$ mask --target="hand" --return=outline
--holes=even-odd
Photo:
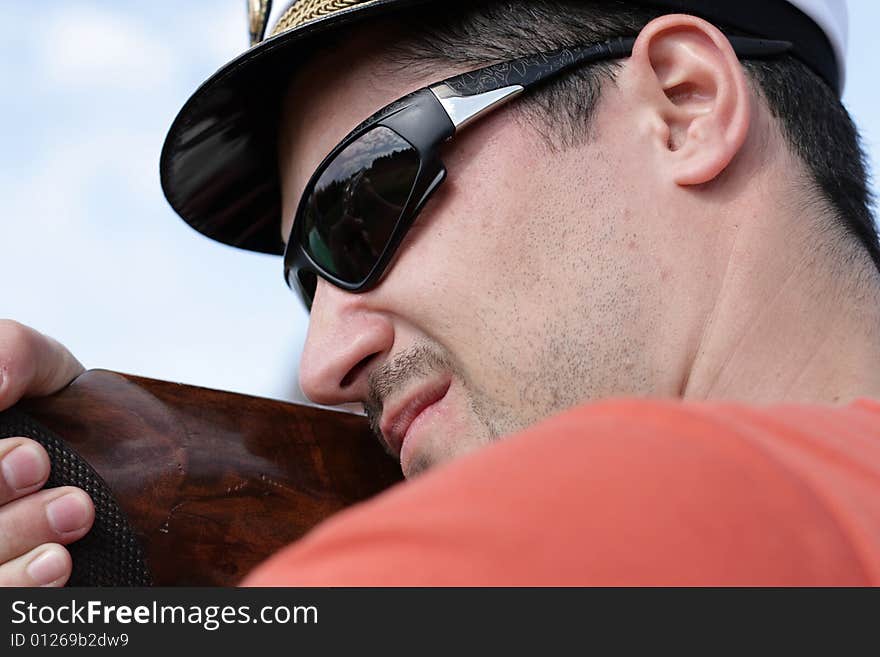
[[[90,499],[82,490],[72,487],[41,490],[49,475],[50,464],[47,452],[37,443],[28,438],[14,438],[0,439],[0,586],[63,586],[69,577],[72,565],[70,555],[63,546],[79,539],[88,532],[94,519],[94,508]],[[66,348],[53,339],[14,321],[0,319],[0,411],[10,407],[22,398],[48,395],[62,388],[83,371],[83,367]]]

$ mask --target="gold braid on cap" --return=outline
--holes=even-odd
[[[320,18],[357,5],[369,4],[377,0],[298,0],[293,3],[281,17],[275,26],[270,36],[273,36],[297,27],[312,20]]]

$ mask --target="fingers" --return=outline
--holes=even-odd
[[[94,520],[94,508],[88,496],[78,488],[66,487],[41,491],[49,476],[50,462],[45,450],[34,441],[24,438],[0,439],[0,586],[60,586],[67,582],[71,571],[71,557],[62,545],[78,540],[90,529]],[[24,397],[49,395],[62,388],[82,372],[84,368],[65,347],[53,339],[12,320],[0,320],[0,411],[12,406]]]
[[[57,544],[46,544],[38,547],[0,566],[0,587],[22,587],[43,586],[60,587],[66,583],[71,573],[72,564],[70,556],[65,548]]]
[[[10,320],[0,320],[0,410],[7,408],[26,396],[40,396],[50,394],[64,387],[74,378],[84,371],[83,367],[69,351],[55,340],[17,322]]]
[[[69,578],[72,568],[70,555],[62,545],[78,540],[90,529],[94,519],[94,509],[91,501],[83,491],[72,487],[65,487],[39,491],[48,478],[50,467],[49,458],[42,446],[27,438],[0,439],[0,544],[0,586],[63,586]]]
[[[43,448],[35,441],[25,438],[0,439],[0,488],[0,506],[8,502],[36,491],[44,485],[49,475],[50,467],[49,457]]]
[[[68,544],[84,536],[91,527],[94,520],[94,508],[90,499],[82,490],[71,487],[62,487],[36,492],[0,507],[0,564],[25,554],[35,546],[47,543]]]

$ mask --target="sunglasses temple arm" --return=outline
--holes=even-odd
[[[777,56],[791,51],[794,46],[792,42],[779,40],[774,40],[729,36],[728,38],[736,54],[742,58],[756,58]]]
[[[636,37],[621,37],[592,46],[567,48],[551,52],[534,54],[510,61],[496,64],[450,78],[435,86],[445,85],[451,90],[450,94],[459,97],[467,97],[511,87],[520,87],[524,90],[554,77],[574,67],[604,61],[630,57]],[[767,57],[779,55],[792,50],[792,42],[744,37],[727,37],[738,57]]]
[[[444,80],[441,84],[446,85],[456,95],[462,97],[477,95],[507,87],[520,87],[524,90],[577,66],[598,61],[629,56],[636,39],[630,38],[621,38],[587,47],[576,47],[531,55],[510,61],[492,65]]]
[[[619,39],[583,48],[566,49],[547,53],[541,53],[493,65],[452,77],[430,87],[432,92],[443,107],[456,129],[460,128],[518,96],[530,87],[576,66],[601,60],[629,56],[635,39]]]

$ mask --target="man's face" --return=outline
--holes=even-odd
[[[663,263],[652,255],[641,220],[630,208],[651,208],[650,166],[637,151],[639,139],[625,123],[608,119],[624,111],[615,92],[596,113],[590,143],[560,152],[552,152],[512,104],[463,130],[442,151],[449,177],[416,219],[379,285],[365,294],[346,293],[319,279],[300,371],[301,388],[313,401],[328,404],[363,402],[374,428],[395,456],[402,443],[401,464],[406,477],[448,460],[589,398],[649,392],[656,383],[645,356],[662,296],[646,288]],[[280,146],[285,240],[304,185],[322,159],[355,126],[382,106],[411,91],[460,71],[436,70],[412,78],[382,57],[380,34],[366,34],[332,53],[318,55],[290,87],[283,114]]]

